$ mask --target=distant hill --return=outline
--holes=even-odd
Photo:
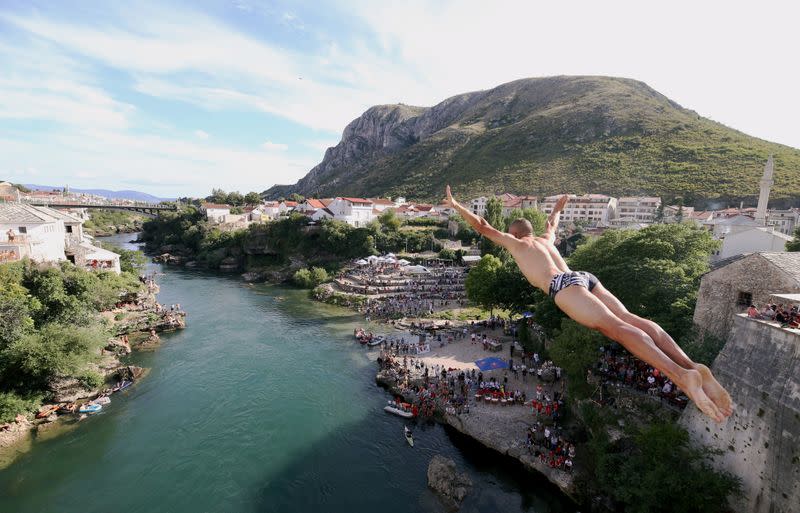
[[[111,199],[123,199],[135,201],[153,202],[168,201],[174,200],[174,198],[160,198],[143,192],[131,190],[126,190],[116,191],[104,189],[82,189],[70,187],[70,191],[89,194],[93,194]],[[30,184],[24,184],[24,186],[32,190],[51,191],[55,189],[62,190],[63,186],[54,186]]]
[[[758,190],[758,181],[769,153],[775,155],[775,181],[770,204],[796,204],[800,199],[800,150],[758,139],[705,118],[681,106],[641,82],[630,79],[588,76],[562,76],[512,81],[489,90],[460,94],[429,108],[400,105],[374,106],[346,126],[340,143],[326,151],[323,160],[295,185],[277,185],[264,192],[271,199],[295,192],[307,196],[357,195],[361,196],[398,195],[434,200],[440,198],[448,182],[462,198],[483,193],[511,192],[543,195],[564,192],[596,192],[614,195],[659,194],[669,200],[681,195],[689,205],[754,203]]]

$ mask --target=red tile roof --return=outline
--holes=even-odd
[[[325,208],[325,205],[321,200],[312,198],[307,198],[306,201],[309,206],[316,209]]]
[[[344,197],[340,198],[351,203],[364,204],[366,205],[374,203],[370,200],[362,198]]]
[[[284,201],[284,204],[288,207],[295,207],[299,204],[295,201]]]

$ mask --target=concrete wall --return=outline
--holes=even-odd
[[[800,511],[800,332],[785,330],[767,323],[750,319],[742,315],[736,315],[728,342],[713,364],[713,370],[722,384],[728,389],[735,402],[735,414],[719,426],[692,407],[687,408],[681,419],[695,441],[721,450],[722,454],[715,458],[715,465],[740,477],[743,481],[744,497],[731,504],[736,512],[777,513],[795,513]]]
[[[794,279],[759,254],[750,255],[719,269],[710,272],[702,277],[694,315],[694,323],[704,332],[710,333],[723,340],[727,339],[735,314],[743,312],[745,308],[736,304],[740,292],[752,293],[752,301],[760,308],[766,303],[772,293],[800,293],[800,289]]]

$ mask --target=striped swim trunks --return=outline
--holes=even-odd
[[[570,286],[581,286],[587,288],[590,292],[600,282],[592,273],[581,271],[568,271],[554,276],[550,283],[549,289],[548,293],[550,297],[554,298],[558,292]]]

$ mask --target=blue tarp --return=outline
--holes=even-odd
[[[527,311],[522,314],[524,318],[531,318],[533,317],[533,313],[529,311]]]
[[[508,362],[496,357],[490,357],[475,361],[475,363],[481,371],[487,371],[497,369],[503,369],[508,368]]]

